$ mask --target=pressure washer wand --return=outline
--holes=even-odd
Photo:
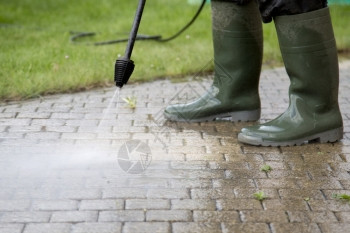
[[[115,64],[115,68],[114,79],[116,86],[120,88],[127,83],[130,77],[131,76],[135,66],[133,61],[131,60],[130,59],[136,38],[138,30],[141,20],[143,11],[146,1],[147,0],[139,0],[139,1],[137,9],[130,34],[128,42],[124,56],[116,60]]]

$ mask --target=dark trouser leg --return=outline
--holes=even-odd
[[[305,13],[321,9],[327,6],[327,0],[258,0],[259,4],[259,7],[263,22],[266,23],[271,22],[273,17],[287,15],[293,15],[298,14]]]

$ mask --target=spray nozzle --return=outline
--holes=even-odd
[[[133,61],[127,58],[123,57],[118,59],[117,59],[115,63],[115,68],[114,79],[116,86],[120,88],[124,86],[123,85],[127,83],[130,77],[131,76],[135,66]]]

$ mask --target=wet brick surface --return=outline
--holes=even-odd
[[[163,120],[162,111],[168,103],[183,102],[199,95],[210,85],[210,78],[184,83],[172,83],[166,80],[123,87],[120,98],[134,96],[138,99],[136,108],[132,109],[121,99],[110,102],[114,93],[114,88],[101,89],[82,93],[48,96],[40,99],[0,104],[0,233],[84,233],[89,232],[104,233],[155,232],[166,233],[195,232],[262,232],[273,233],[296,232],[350,232],[350,203],[334,198],[333,194],[350,194],[350,61],[341,63],[339,100],[344,120],[344,138],[341,142],[332,144],[310,144],[297,147],[266,148],[244,145],[237,142],[237,135],[241,128],[255,123],[233,123],[226,121],[203,123],[170,123]],[[261,78],[262,122],[272,119],[284,111],[288,104],[288,90],[289,80],[283,68],[263,71]],[[259,201],[252,195],[259,191],[264,191],[266,199]],[[259,169],[265,164],[270,165],[273,170],[265,173]]]

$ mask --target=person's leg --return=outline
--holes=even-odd
[[[330,142],[334,142],[343,138],[343,126],[342,117],[339,109],[338,100],[339,76],[337,51],[330,16],[328,7],[326,7],[321,9],[305,13],[293,15],[276,16],[274,19],[280,46],[285,66],[291,82],[289,90],[289,107],[285,112],[275,119],[266,123],[242,129],[238,137],[241,142],[254,145],[271,146],[276,146],[299,145],[309,141]]]
[[[258,90],[259,79],[261,70],[263,41],[262,30],[262,24],[257,3],[256,1],[238,0],[236,2],[230,1],[219,1],[211,0],[212,10],[213,37],[214,55],[214,70],[215,74],[213,84],[209,91],[202,97],[190,103],[184,104],[171,105],[166,108],[164,114],[167,119],[174,121],[185,121],[190,122],[211,121],[221,117],[232,117],[233,121],[252,121],[260,119],[260,100]]]

